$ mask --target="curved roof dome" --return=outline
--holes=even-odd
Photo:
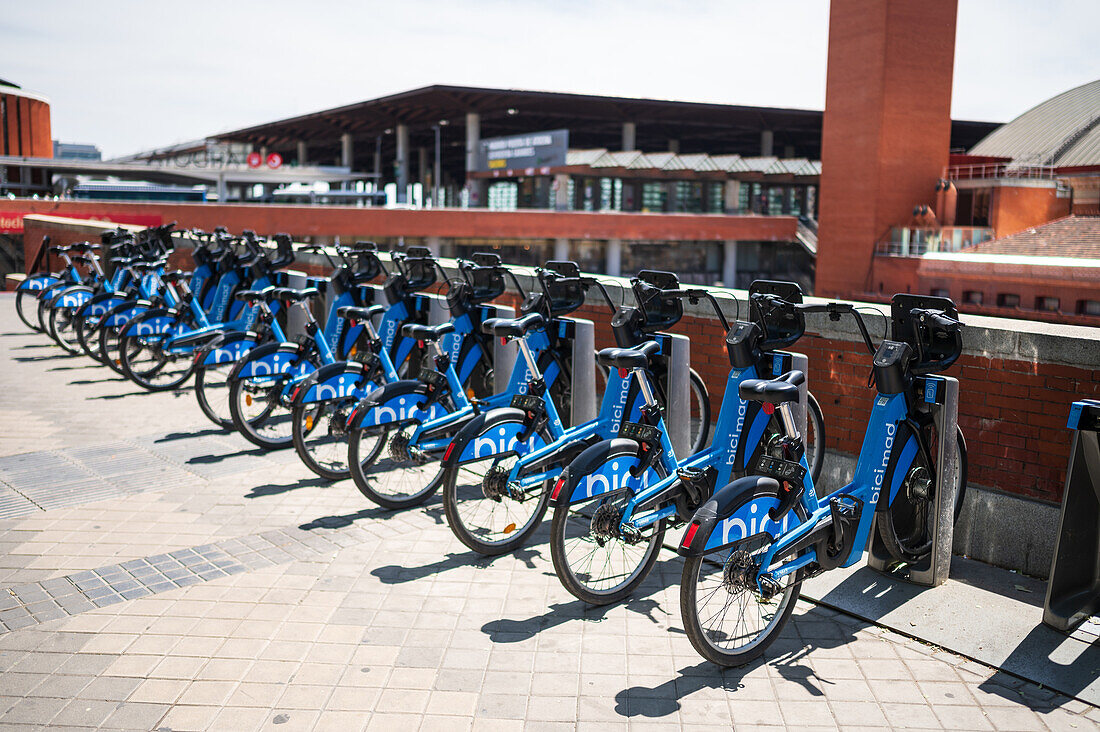
[[[1016,165],[1050,165],[1059,167],[1100,165],[1100,79],[1067,91],[1036,106],[994,131],[970,150],[970,154],[1011,158]]]

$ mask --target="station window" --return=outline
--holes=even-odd
[[[751,185],[746,183],[741,183],[738,190],[738,211],[743,214],[751,212],[751,203],[750,199],[751,193]]]
[[[1077,306],[1077,314],[1084,315],[1100,316],[1100,300],[1079,300]]]
[[[937,297],[950,297],[950,291],[945,288],[933,288],[930,292],[931,295]]]
[[[667,191],[665,185],[661,183],[648,182],[643,184],[642,191],[642,210],[648,212],[664,212],[667,199]]]
[[[1035,309],[1041,311],[1057,312],[1060,308],[1060,299],[1056,297],[1040,296],[1035,299]]]
[[[982,291],[966,290],[963,294],[963,302],[968,304],[981,305],[983,301],[983,295]]]
[[[1020,303],[1020,297],[1018,294],[1008,293],[1000,293],[997,297],[997,303],[998,307],[1008,307],[1010,308],[1019,307]]]

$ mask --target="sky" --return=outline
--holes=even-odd
[[[49,97],[54,139],[99,145],[107,158],[433,84],[481,86],[816,109],[824,108],[828,23],[828,0],[693,0],[687,3],[650,0],[422,0],[323,2],[193,0],[173,3],[125,0],[23,2],[0,0],[0,77]],[[1100,77],[1100,47],[1094,36],[1100,24],[1100,3],[1095,0],[959,0],[952,114],[954,118],[1005,122],[1053,95]]]

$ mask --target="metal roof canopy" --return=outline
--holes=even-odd
[[[449,171],[465,170],[466,113],[479,112],[481,139],[559,128],[570,129],[570,147],[620,149],[623,122],[636,122],[636,148],[646,150],[666,150],[670,139],[677,139],[680,153],[760,155],[761,131],[771,130],[775,152],[782,153],[789,144],[800,158],[820,159],[822,111],[589,95],[552,92],[435,85],[215,135],[218,140],[249,142],[293,157],[299,140],[309,145],[308,159],[334,161],[340,157],[340,135],[347,133],[354,138],[354,169],[372,169],[376,137],[382,140],[383,171],[389,173],[396,152],[394,129],[399,122],[409,126],[411,167],[415,172],[417,147],[434,150],[434,126],[443,121],[443,164]],[[985,122],[953,122],[951,148],[968,148],[999,125]]]

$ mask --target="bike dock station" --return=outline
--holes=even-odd
[[[678,455],[686,456],[691,454],[691,419],[690,368],[691,363],[690,340],[687,336],[677,334],[657,333],[656,340],[661,344],[660,353],[653,358],[664,362],[665,383],[661,385],[665,392],[667,400],[666,412],[664,418],[670,441]]]
[[[919,377],[915,392],[924,398],[918,409],[929,414],[934,421],[937,439],[935,459],[935,500],[931,518],[933,526],[931,553],[914,564],[900,564],[888,553],[877,531],[872,532],[872,542],[869,548],[868,567],[922,586],[937,587],[947,580],[950,572],[954,526],[954,513],[959,465],[956,439],[959,385],[957,379],[940,375]]]
[[[1059,631],[1071,631],[1092,615],[1100,613],[1100,440],[1100,401],[1086,400],[1073,403],[1067,427],[1075,431],[1068,466],[1058,531],[1044,605],[1043,622]]]

